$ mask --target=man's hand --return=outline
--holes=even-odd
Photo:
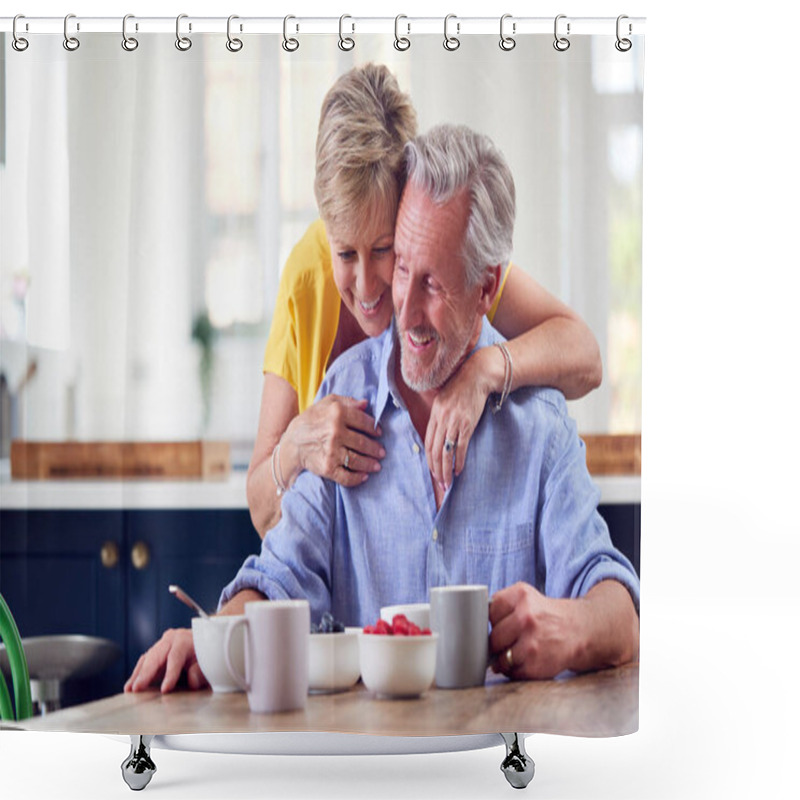
[[[609,579],[596,584],[583,597],[575,599],[556,599],[546,597],[529,584],[520,582],[498,592],[493,596],[490,608],[491,633],[490,649],[495,658],[494,670],[503,672],[513,678],[551,678],[565,670],[583,671],[619,665],[638,659],[639,637],[639,620],[628,590],[618,581]]]
[[[490,640],[490,651],[496,658],[493,668],[495,672],[503,672],[515,679],[539,679],[550,678],[571,667],[578,642],[578,630],[574,605],[576,601],[548,598],[527,583],[520,582],[495,593],[490,606],[490,621],[492,625]]]
[[[140,657],[134,670],[124,686],[124,692],[144,691],[160,681],[160,692],[165,693],[172,691],[177,684],[181,674],[185,672],[187,685],[191,689],[201,689],[208,685],[206,679],[199,666],[194,649],[192,631],[188,629],[171,629],[166,631],[159,641]]]
[[[159,641],[140,657],[134,670],[124,685],[124,692],[144,691],[159,681],[161,693],[167,693],[174,689],[183,673],[185,673],[187,687],[192,690],[205,688],[208,683],[197,662],[191,629],[170,629],[165,632]],[[233,596],[219,611],[219,616],[243,614],[245,603],[266,600],[266,596],[256,590],[245,589]]]

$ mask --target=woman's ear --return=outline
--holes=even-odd
[[[501,271],[501,265],[498,264],[487,268],[484,270],[480,288],[481,292],[479,308],[481,315],[485,315],[491,308],[500,285]]]

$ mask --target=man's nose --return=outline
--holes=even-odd
[[[421,292],[412,281],[405,285],[396,302],[396,313],[398,320],[398,326],[402,329],[409,329],[414,327],[419,321],[421,313]]]

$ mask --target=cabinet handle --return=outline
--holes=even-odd
[[[116,567],[119,562],[119,548],[116,542],[109,540],[104,542],[101,548],[100,555],[102,565],[106,568],[109,569]]]
[[[133,546],[131,552],[131,561],[135,569],[141,570],[147,567],[150,562],[150,551],[148,545],[143,541],[137,541]]]

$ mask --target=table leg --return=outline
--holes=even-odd
[[[157,768],[150,756],[150,746],[153,735],[130,735],[131,743],[131,749],[129,755],[123,762],[121,766],[122,774],[124,780],[132,790],[137,791],[144,789],[149,783]]]
[[[506,746],[506,756],[501,765],[501,769],[510,785],[515,788],[522,789],[526,787],[534,777],[535,767],[534,762],[525,751],[523,735],[518,733],[501,733]]]

